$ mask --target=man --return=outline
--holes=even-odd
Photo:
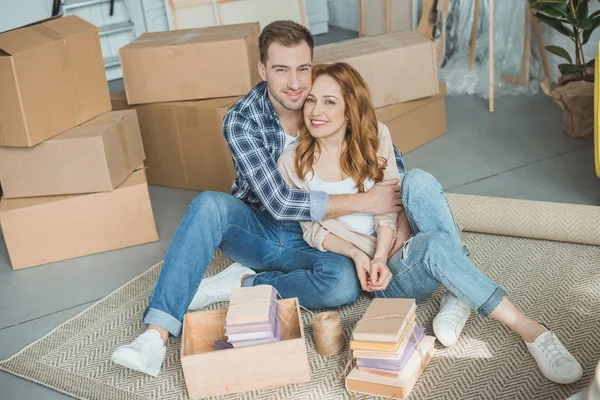
[[[236,103],[226,115],[223,126],[225,138],[238,173],[231,195],[213,192],[201,192],[192,202],[174,236],[143,318],[148,329],[129,345],[119,347],[112,355],[113,361],[123,366],[155,376],[159,373],[165,354],[168,335],[180,336],[183,316],[190,309],[198,309],[219,301],[228,300],[234,287],[270,284],[284,297],[298,297],[301,305],[310,308],[326,308],[352,304],[362,292],[352,260],[334,253],[325,253],[311,247],[304,241],[299,221],[316,221],[359,212],[382,214],[401,211],[400,189],[397,180],[381,182],[364,194],[329,196],[323,192],[312,192],[290,189],[277,170],[277,159],[287,145],[295,141],[299,128],[302,107],[311,87],[311,70],[313,54],[313,37],[307,29],[290,21],[277,21],[264,28],[259,39],[260,58],[259,71],[262,81],[245,97]],[[201,281],[217,246],[236,263],[214,277]],[[411,234],[406,218],[399,218],[399,236],[390,254],[394,254]],[[397,164],[402,177],[405,171],[400,152],[395,150]]]

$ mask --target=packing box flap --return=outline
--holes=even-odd
[[[53,196],[33,197],[9,199],[3,198],[0,202],[0,214],[21,209],[32,207],[49,203],[71,199],[87,195],[59,195]],[[141,166],[137,169],[115,190],[121,190],[142,184],[147,184],[146,174],[144,168]],[[95,193],[96,196],[103,193]],[[111,192],[106,192],[108,196]]]
[[[204,43],[212,43],[244,39],[253,32],[258,32],[259,28],[257,23],[239,24],[189,29],[170,31],[145,33],[129,44],[124,47],[124,50],[149,48],[158,47],[165,47],[177,45]]]
[[[376,109],[377,119],[384,123],[390,120],[425,106],[433,101],[445,96],[447,92],[446,83],[440,83],[439,88],[439,94],[432,96],[414,100],[382,107]]]
[[[105,113],[95,118],[65,132],[51,139],[52,140],[68,140],[78,138],[84,138],[104,135],[111,128],[118,125],[125,118],[136,110],[119,110]]]
[[[326,63],[335,62],[341,59],[357,58],[366,55],[389,51],[397,48],[400,46],[406,48],[431,43],[431,40],[425,37],[418,32],[413,31],[407,32],[400,32],[370,37],[365,37],[328,44],[324,46],[319,46],[314,49],[316,59],[318,58],[319,63]]]
[[[239,100],[240,100],[240,96],[232,96],[230,97],[225,97],[209,99],[199,100],[176,101],[165,103],[154,103],[143,105],[146,107],[151,107],[155,104],[160,107],[167,106],[176,106],[181,107],[181,106],[219,108],[229,108]],[[127,103],[126,92],[122,90],[115,93],[111,94],[111,100],[114,102],[124,102],[118,106],[130,107]],[[139,107],[138,105],[132,105],[131,107]]]
[[[37,23],[2,33],[0,33],[0,49],[11,55],[16,55],[30,49],[38,47],[47,43],[53,42],[84,32],[92,30],[99,30],[96,26],[82,19],[75,16],[69,16],[62,18],[49,19]]]

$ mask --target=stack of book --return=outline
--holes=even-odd
[[[377,298],[372,301],[366,312],[353,331],[350,347],[356,360],[356,366],[346,378],[346,387],[348,391],[360,393],[401,399],[406,397],[424,370],[435,350],[434,345],[435,338],[431,336],[426,336],[424,328],[416,325],[415,320],[416,303],[414,299],[383,299]]]
[[[234,347],[243,347],[268,343],[281,340],[280,313],[276,292],[272,286],[268,285],[259,285],[252,287],[244,287],[234,289],[232,295],[226,317],[225,324],[225,334],[228,338],[228,343]]]

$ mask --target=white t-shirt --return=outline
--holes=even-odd
[[[306,177],[308,188],[312,191],[323,191],[331,195],[346,194],[354,194],[358,193],[355,182],[351,177],[340,181],[330,182],[323,181],[316,176],[309,172]],[[351,227],[355,231],[372,237],[375,233],[375,228],[374,215],[367,213],[355,213],[338,217],[345,223]],[[375,183],[370,179],[365,180],[365,190],[370,189]]]
[[[295,137],[285,133],[285,141],[284,150],[291,144],[295,142],[298,138],[299,135],[299,131]]]

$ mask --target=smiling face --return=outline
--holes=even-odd
[[[310,93],[307,98],[304,107],[304,120],[310,135],[316,138],[324,138],[338,135],[343,138],[345,134],[348,122],[346,118],[345,111],[346,107],[340,85],[330,75],[320,75],[313,83]]]
[[[311,71],[312,61],[310,48],[306,42],[302,42],[298,45],[293,47],[287,47],[277,42],[273,42],[269,47],[268,52],[268,56],[265,64],[259,62],[259,71],[261,78],[267,82],[269,91],[270,98],[276,110],[283,108],[292,111],[296,111],[301,109],[307,96],[311,86]]]

